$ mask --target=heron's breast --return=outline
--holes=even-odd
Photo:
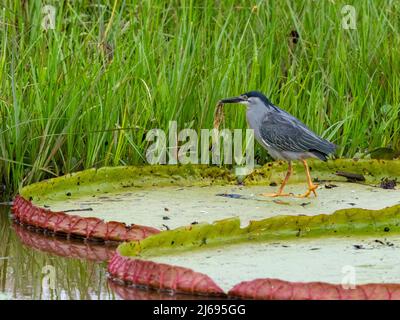
[[[260,129],[259,131],[262,122],[262,118],[260,113],[257,114],[257,112],[256,108],[248,108],[246,112],[246,116],[247,122],[249,127],[254,130],[254,133],[257,140],[258,138],[259,136],[260,138]]]

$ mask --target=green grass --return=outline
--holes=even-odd
[[[267,1],[133,1],[113,0],[43,1],[56,7],[56,28],[47,32],[42,30],[42,1],[25,1],[3,0],[4,10],[0,11],[0,180],[12,193],[20,186],[46,178],[91,167],[143,163],[147,143],[144,138],[148,130],[154,128],[167,129],[169,120],[177,120],[179,127],[211,128],[215,104],[221,98],[256,89],[265,92],[273,102],[301,119],[318,133],[340,145],[338,156],[350,157],[357,153],[383,146],[400,150],[400,62],[398,51],[400,44],[400,3],[394,0],[380,1],[291,1],[287,0]],[[341,7],[346,4],[353,4],[357,13],[357,30],[346,30],[341,27]],[[244,108],[232,106],[227,109],[227,128],[246,128]],[[300,36],[298,44],[291,44],[290,32],[296,29]],[[256,156],[263,162],[266,154],[257,146]]]

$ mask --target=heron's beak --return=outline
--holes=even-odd
[[[229,103],[241,103],[246,101],[245,99],[240,96],[236,97],[233,97],[220,100],[220,103],[226,104]]]

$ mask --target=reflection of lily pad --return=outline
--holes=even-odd
[[[148,289],[132,286],[127,286],[122,283],[117,282],[110,279],[109,278],[108,285],[116,295],[122,299],[127,300],[189,300],[197,300],[200,298],[196,295],[182,294],[170,294],[169,292],[165,292],[152,290],[146,290]],[[217,297],[211,296],[212,297],[202,296],[201,299],[204,300],[206,299],[213,300]]]
[[[55,255],[63,257],[84,259],[92,261],[99,261],[97,262],[108,261],[113,255],[117,244],[106,244],[84,242],[72,239],[67,240],[52,236],[31,231],[24,227],[14,222],[13,228],[20,241],[25,245],[35,249]]]

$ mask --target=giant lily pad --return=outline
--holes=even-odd
[[[302,216],[279,216],[252,223],[241,229],[239,219],[230,219],[208,224],[195,225],[161,233],[138,242],[125,243],[120,245],[109,266],[109,272],[113,276],[134,284],[160,289],[166,289],[194,293],[221,295],[227,293],[233,296],[264,298],[304,298],[304,293],[311,294],[310,299],[331,298],[393,298],[400,299],[400,258],[397,252],[400,247],[400,205],[380,210],[350,209],[340,210],[330,215]],[[345,272],[354,272],[354,278],[350,285],[358,285],[353,292],[341,286]],[[377,292],[388,294],[376,296]],[[295,290],[303,292],[294,294]]]
[[[306,199],[288,198],[275,199],[260,197],[260,193],[273,191],[283,178],[286,168],[285,163],[272,163],[254,171],[239,184],[235,176],[225,169],[205,166],[155,166],[106,168],[89,170],[45,181],[25,187],[21,190],[20,195],[26,202],[29,198],[33,203],[20,202],[26,207],[24,217],[26,223],[66,233],[73,233],[86,237],[94,237],[115,240],[137,240],[164,229],[173,229],[183,225],[201,222],[210,222],[234,216],[240,217],[242,225],[246,225],[250,221],[283,214],[295,215],[302,214],[310,215],[333,212],[338,209],[356,207],[371,209],[378,209],[399,203],[399,191],[378,188],[381,178],[396,178],[400,171],[400,161],[368,161],[338,160],[325,163],[319,161],[311,162],[310,166],[314,177],[321,181],[330,180],[335,183],[322,182],[319,191],[319,197]],[[302,193],[305,188],[304,168],[296,164],[291,182],[287,187],[287,192]],[[346,178],[335,175],[336,171],[346,171],[364,175],[366,180],[364,184],[347,183]],[[135,224],[129,230],[118,224],[107,225],[95,219],[88,225],[84,218],[96,218],[106,222],[115,221],[129,225]],[[59,223],[66,216],[54,217],[47,222],[44,212],[68,212],[67,219]],[[40,219],[27,208],[31,205],[42,210]],[[73,215],[74,219],[68,219]]]
[[[393,282],[389,290],[397,290],[398,260],[393,251],[400,246],[396,237],[400,231],[400,191],[380,188],[381,179],[399,179],[400,161],[358,160],[338,160],[325,162],[310,162],[313,177],[319,181],[318,197],[305,199],[289,198],[275,199],[260,197],[259,193],[273,191],[281,181],[286,170],[285,163],[272,163],[256,170],[248,176],[238,179],[227,169],[203,166],[155,166],[107,168],[89,170],[41,182],[23,188],[14,202],[14,212],[17,219],[24,223],[49,230],[83,237],[122,241],[135,240],[120,246],[108,268],[113,277],[136,284],[170,290],[217,295],[230,294],[247,297],[261,297],[249,288],[256,286],[267,292],[279,282],[284,288],[297,288],[297,281],[311,281],[307,288],[316,288],[313,284],[322,281],[332,290],[342,290],[337,287],[341,272],[340,266],[350,265],[356,268],[361,292],[372,292],[368,282]],[[303,167],[295,164],[293,177],[286,191],[301,194],[305,188]],[[363,183],[348,183],[344,174],[336,175],[339,171],[362,177]]]

